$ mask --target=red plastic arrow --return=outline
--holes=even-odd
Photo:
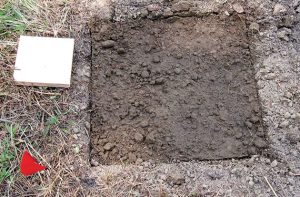
[[[33,174],[46,169],[46,167],[39,164],[34,157],[31,156],[27,150],[25,150],[20,164],[21,173],[25,176],[29,176]]]

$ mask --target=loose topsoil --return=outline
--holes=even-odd
[[[92,158],[104,164],[129,163],[152,159],[162,162],[217,159],[243,157],[258,153],[262,148],[266,148],[267,144],[261,118],[261,114],[248,44],[246,25],[242,18],[238,16],[232,16],[222,20],[217,14],[200,18],[192,17],[175,17],[159,20],[142,19],[124,22],[107,22],[95,19],[92,25],[92,61],[91,94],[92,109],[91,122],[91,154]]]

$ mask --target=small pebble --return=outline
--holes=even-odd
[[[173,12],[175,12],[188,11],[192,5],[191,4],[190,2],[186,1],[180,1],[172,5],[172,8],[171,8]]]
[[[108,142],[108,143],[105,144],[103,148],[104,148],[104,150],[108,151],[112,150],[115,146],[114,144]]]
[[[145,127],[149,126],[149,122],[146,120],[144,120],[140,123],[141,127],[145,128]]]
[[[102,48],[107,49],[105,48],[110,48],[114,47],[114,46],[116,42],[112,40],[105,40],[107,41],[103,41],[101,44]]]
[[[171,183],[172,184],[176,185],[180,185],[184,183],[185,183],[185,178],[181,173],[177,172],[173,173],[172,173],[167,177],[167,181]]]
[[[252,128],[253,124],[249,121],[246,121],[245,124],[248,128]]]
[[[278,164],[277,160],[275,160],[271,163],[271,167],[273,167],[273,168],[277,166]]]
[[[285,118],[287,119],[291,117],[290,113],[288,112],[287,111],[284,115]]]
[[[260,28],[258,23],[252,22],[249,27],[249,29],[256,33],[260,31],[259,30]]]
[[[159,63],[160,62],[160,58],[158,56],[154,56],[152,62],[155,63]]]
[[[126,52],[124,48],[118,48],[117,51],[118,54],[125,54]]]
[[[274,7],[273,14],[275,15],[286,12],[287,11],[286,7],[281,4],[277,3]]]
[[[226,16],[230,16],[229,12],[228,11],[224,11],[224,13]]]
[[[174,71],[176,74],[180,74],[181,73],[181,69],[179,68],[175,68]]]
[[[161,7],[159,4],[151,4],[147,6],[147,10],[151,12],[158,11],[162,8]]]
[[[155,80],[155,84],[158,84],[159,85],[164,83],[164,78],[159,78]]]
[[[270,73],[266,75],[265,76],[266,81],[267,80],[271,80],[275,78],[276,76],[276,74],[274,73]]]
[[[283,95],[287,98],[290,99],[293,97],[293,94],[289,92],[287,92]]]
[[[135,162],[137,160],[136,155],[130,152],[128,155],[128,158],[130,162]]]
[[[244,11],[243,7],[239,4],[238,3],[234,3],[236,4],[233,4],[233,9],[238,13],[243,13]]]
[[[148,13],[148,10],[146,9],[142,9],[140,13],[141,17],[143,18],[147,17]]]
[[[250,182],[249,180],[249,184],[252,188],[254,186],[254,182],[251,180]]]
[[[281,40],[289,41],[289,36],[291,33],[291,29],[285,28],[281,28],[277,33],[278,38],[283,39]]]
[[[76,134],[74,134],[73,137],[76,141],[78,139],[78,135]]]
[[[171,8],[167,8],[165,9],[164,10],[163,15],[164,17],[168,17],[173,16],[173,12],[172,12]]]
[[[74,149],[74,153],[77,154],[81,151],[80,150],[79,146],[76,146]]]
[[[134,138],[137,142],[142,142],[144,140],[144,136],[143,135],[139,133],[135,133]]]
[[[99,166],[99,162],[94,159],[91,160],[91,165],[94,166]]]
[[[150,75],[148,71],[147,70],[143,70],[145,71],[142,71],[141,76],[143,78],[148,78]]]
[[[263,148],[267,147],[267,145],[266,141],[260,138],[258,138],[254,140],[254,145],[259,148]]]
[[[287,120],[283,121],[279,126],[279,127],[284,128],[285,128],[289,125],[289,121]]]

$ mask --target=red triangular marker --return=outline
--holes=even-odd
[[[25,150],[20,164],[21,173],[25,176],[29,176],[33,174],[46,169],[46,167],[41,165],[37,163],[36,159],[31,156],[27,150]]]

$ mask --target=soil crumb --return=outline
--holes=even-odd
[[[247,31],[245,23],[241,18],[234,16],[222,19],[215,15],[200,18],[192,17],[179,18],[175,17],[159,20],[153,20],[143,19],[124,22],[107,22],[95,19],[92,23],[92,68],[91,89],[92,109],[91,130],[92,158],[103,164],[136,163],[149,160],[168,163],[176,161],[205,160],[243,157],[259,153],[260,149],[266,148],[267,144],[264,131],[261,123],[261,115],[256,86],[247,41]]]

